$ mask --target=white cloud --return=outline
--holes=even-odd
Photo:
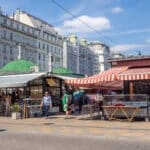
[[[120,32],[110,33],[105,34],[105,35],[110,36],[115,36],[126,35],[133,34],[142,33],[146,33],[150,32],[150,28],[146,28],[144,29],[136,29],[125,31]]]
[[[146,39],[146,42],[149,43],[150,43],[150,38]]]
[[[121,7],[117,6],[118,7],[114,7],[112,10],[113,13],[119,13],[123,12],[123,9]]]
[[[80,16],[78,17],[73,19],[67,20],[64,21],[63,25],[57,28],[61,33],[84,33],[95,32],[91,29],[93,29],[97,31],[101,31],[110,29],[111,26],[110,23],[109,19],[105,18],[107,17],[98,17],[84,16]]]
[[[122,45],[117,45],[111,48],[111,51],[116,52],[127,52],[133,50],[149,50],[150,49],[150,45],[140,44],[120,44]]]
[[[85,4],[84,3],[80,3],[79,5],[78,3],[78,6],[71,9],[70,11],[71,13],[72,14],[64,13],[64,14],[60,16],[59,21],[60,21],[72,18],[74,16],[70,15],[73,14],[75,16],[76,16],[81,13],[84,8],[85,8]]]

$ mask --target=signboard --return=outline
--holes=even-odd
[[[57,86],[58,88],[59,84],[59,80],[57,79],[50,78],[46,79],[46,80],[49,86]]]

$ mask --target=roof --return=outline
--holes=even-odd
[[[141,60],[150,59],[150,56],[136,56],[134,57],[128,57],[120,58],[116,58],[108,60],[110,62],[122,61],[135,60]]]
[[[113,68],[112,68],[108,70],[101,72],[100,73],[89,77],[81,78],[77,78],[69,80],[66,80],[66,83],[73,85],[88,85],[97,84],[101,85],[99,84],[106,82],[110,82],[118,80],[117,75],[122,72],[128,69],[128,67],[115,67]]]
[[[65,76],[53,74],[50,74],[47,76],[54,77],[64,80],[68,80],[73,79],[73,77]]]
[[[1,69],[0,70],[1,75],[2,74],[17,73],[27,73],[31,72],[31,67],[33,66],[37,66],[30,61],[22,60],[23,59],[19,59],[14,61],[13,61],[7,64]]]
[[[64,76],[75,77],[84,77],[84,75],[75,73],[68,69],[63,67],[58,67],[60,68],[54,68],[51,73],[52,74],[60,75]]]
[[[24,87],[28,84],[27,83],[33,80],[43,76],[47,74],[45,73],[33,73],[29,74],[26,74],[16,75],[0,76],[0,88],[6,88],[10,87],[8,88],[20,87]]]
[[[63,74],[74,73],[72,71],[66,68],[60,67],[58,68],[54,68],[52,71],[52,73],[57,74]]]
[[[122,81],[127,80],[129,80],[127,81],[132,80],[146,80],[150,79],[150,67],[145,67],[143,68],[132,68],[127,70],[123,72],[118,75],[120,80],[124,80]]]

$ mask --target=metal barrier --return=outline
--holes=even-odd
[[[126,107],[139,108],[139,109],[138,113],[137,111],[134,117],[141,117],[147,119],[145,120],[149,120],[150,118],[149,114],[150,110],[150,105],[149,96],[145,94],[136,94],[128,95],[124,95],[120,94],[122,95],[112,94],[114,95],[103,95],[103,105],[106,106],[114,106],[118,107],[120,106],[124,106],[124,108]],[[114,114],[118,117],[118,116],[122,117],[122,115],[118,113]],[[111,111],[109,113],[107,110],[107,114],[110,115]],[[106,113],[106,108],[105,110],[105,115]]]

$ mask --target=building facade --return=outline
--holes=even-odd
[[[88,46],[85,39],[80,40],[80,41],[78,40],[76,35],[72,35],[65,39],[64,38],[63,51],[63,66],[67,68],[76,73],[87,75],[93,75],[94,60],[95,56],[94,53]]]
[[[8,16],[3,14],[1,10],[0,13],[0,67],[4,66],[4,65],[13,60],[17,60],[19,53],[19,49],[21,49],[21,59],[29,60],[38,65],[41,72],[42,71],[52,71],[50,70],[54,68],[61,67],[62,65],[62,48],[63,48],[61,36],[54,30],[53,26],[44,21],[18,9],[12,16]]]
[[[108,61],[110,57],[110,51],[109,47],[105,44],[98,41],[93,41],[95,42],[89,42],[88,45],[93,52],[95,53],[94,68],[94,74],[96,74],[102,71],[108,70],[111,66],[109,62]]]

